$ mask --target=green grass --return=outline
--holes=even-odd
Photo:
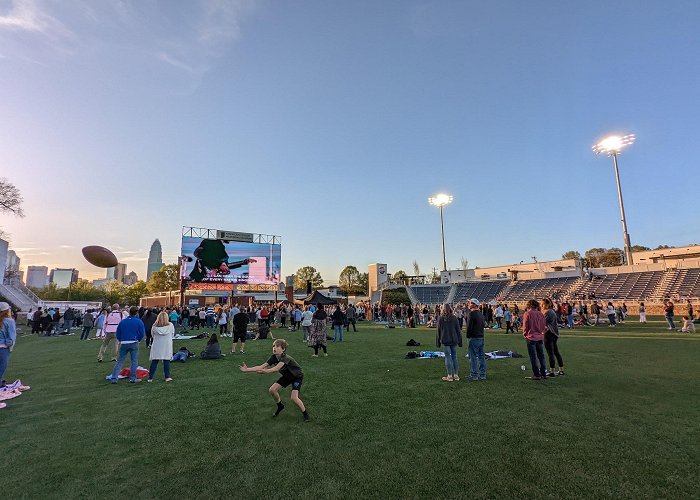
[[[281,394],[288,407],[276,420],[271,418],[275,406],[266,391],[276,376],[240,373],[239,362],[262,363],[272,350],[270,341],[248,343],[248,353],[215,361],[192,360],[173,366],[174,383],[162,383],[162,370],[153,384],[107,384],[104,379],[113,364],[95,362],[99,342],[80,342],[76,336],[56,338],[21,337],[5,378],[20,378],[33,388],[0,411],[0,440],[4,467],[3,498],[191,498],[314,498],[497,498],[698,498],[700,447],[698,364],[700,337],[668,333],[659,319],[644,326],[630,323],[613,330],[603,327],[564,331],[559,344],[567,366],[567,376],[544,382],[525,381],[520,365],[530,366],[527,358],[489,362],[488,382],[441,383],[445,363],[439,359],[405,361],[406,341],[412,337],[424,344],[419,349],[434,349],[433,330],[392,330],[360,324],[360,332],[347,334],[344,344],[329,343],[329,357],[312,358],[297,332],[280,334],[291,341],[289,354],[298,360],[306,373],[302,396],[314,421],[306,425],[289,399],[289,389]],[[488,332],[485,350],[512,349],[527,355],[523,337]],[[469,375],[464,348],[459,350],[462,376]],[[186,341],[188,348],[200,351],[204,341]],[[141,365],[147,366],[148,350],[141,348]]]

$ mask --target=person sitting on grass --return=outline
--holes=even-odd
[[[694,333],[696,332],[695,327],[693,321],[690,317],[686,315],[687,316],[683,316],[683,324],[681,330],[682,333]]]
[[[212,333],[206,345],[205,350],[201,352],[200,357],[202,359],[219,359],[223,357],[218,340],[216,333]]]
[[[277,409],[273,417],[277,417],[285,407],[279,394],[279,389],[292,385],[291,399],[302,413],[305,422],[309,422],[310,418],[303,402],[299,397],[299,393],[303,382],[303,372],[299,364],[286,353],[288,345],[287,341],[283,339],[278,339],[273,342],[272,351],[272,356],[263,364],[253,367],[248,367],[244,362],[239,368],[243,372],[269,373],[280,372],[281,377],[268,389],[270,394],[277,405]]]

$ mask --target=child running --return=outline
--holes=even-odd
[[[305,422],[309,422],[310,418],[303,402],[299,397],[299,393],[303,380],[303,373],[298,363],[286,354],[286,350],[288,346],[287,340],[282,339],[277,339],[273,342],[272,351],[272,356],[263,364],[253,367],[247,367],[245,362],[239,367],[242,372],[272,373],[280,372],[281,376],[268,390],[277,405],[277,410],[273,416],[277,417],[285,407],[280,398],[279,390],[292,384],[291,399],[301,411]]]

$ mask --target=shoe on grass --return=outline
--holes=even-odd
[[[542,378],[538,376],[530,376],[525,378],[528,380],[530,380],[537,381],[542,380]]]

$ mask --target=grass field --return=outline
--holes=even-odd
[[[20,378],[33,388],[0,410],[0,439],[4,468],[2,498],[265,498],[698,498],[700,487],[700,386],[698,382],[700,335],[669,334],[659,318],[644,326],[630,322],[618,328],[584,328],[563,332],[560,344],[568,375],[543,382],[526,381],[520,365],[530,366],[528,358],[490,361],[487,382],[443,383],[444,363],[442,359],[404,360],[408,338],[422,342],[420,349],[434,350],[433,330],[391,330],[360,323],[360,332],[347,334],[344,344],[329,343],[329,357],[312,358],[299,333],[274,332],[291,341],[289,354],[301,363],[306,377],[301,393],[313,420],[306,425],[290,401],[288,388],[282,394],[288,408],[276,419],[271,418],[275,406],[266,391],[276,375],[242,374],[238,363],[259,364],[268,358],[271,341],[249,342],[247,352],[216,361],[193,360],[173,366],[174,383],[164,384],[160,370],[154,383],[109,385],[104,378],[114,364],[96,362],[97,341],[80,342],[77,336],[54,338],[20,337],[5,378]],[[486,350],[507,349],[527,354],[523,337],[487,332]],[[460,349],[461,376],[469,376],[465,348]],[[205,341],[183,342],[198,353]],[[141,347],[141,365],[148,366],[148,350]]]

